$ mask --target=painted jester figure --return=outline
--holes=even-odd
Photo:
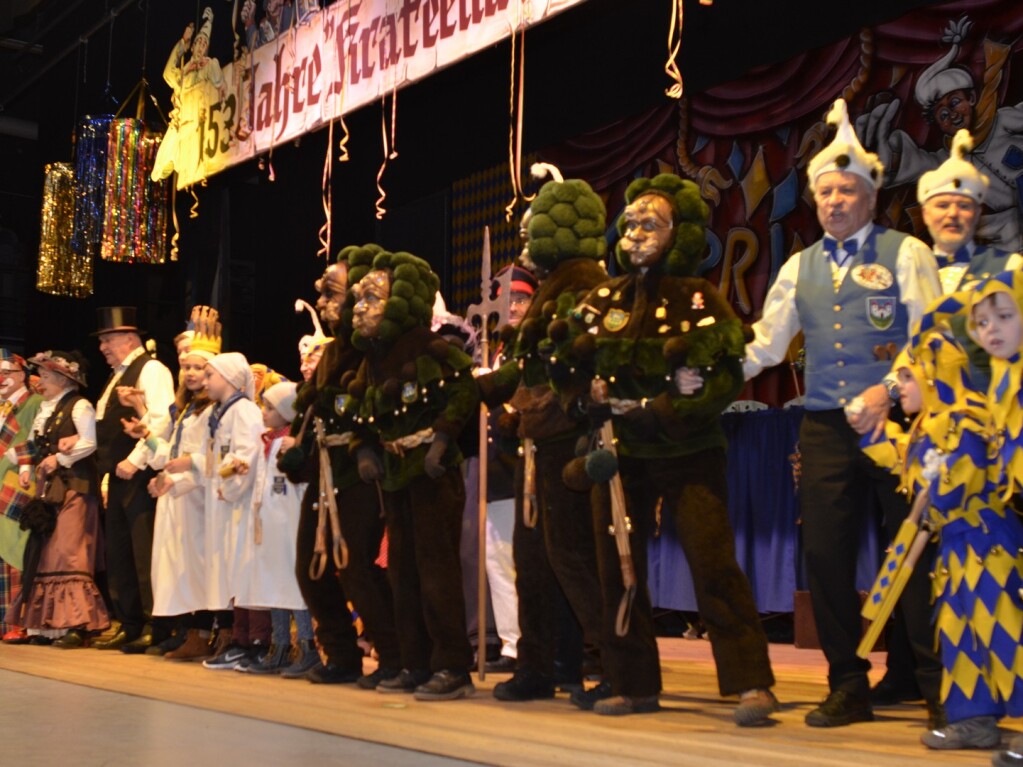
[[[658,710],[661,674],[646,576],[646,546],[658,514],[673,522],[692,571],[698,607],[712,643],[721,694],[741,696],[733,717],[740,726],[763,724],[778,707],[765,636],[748,581],[737,564],[726,502],[725,439],[718,417],[741,389],[742,327],[729,306],[706,280],[694,276],[706,243],[704,227],[709,213],[694,184],[669,173],[633,182],[626,193],[627,208],[618,221],[617,261],[624,274],[590,291],[566,318],[553,321],[548,330],[557,348],[551,360],[552,379],[578,407],[584,407],[602,436],[604,449],[586,459],[586,472],[595,483],[592,500],[604,613],[602,659],[613,697],[583,693],[572,698],[577,705],[609,716]],[[703,385],[687,396],[678,390],[676,370],[700,368]],[[627,539],[635,572],[628,574],[619,540],[607,533],[611,528]],[[609,442],[617,442],[618,466],[608,462]],[[619,476],[624,499],[614,491]],[[613,438],[606,433],[606,420],[613,426]],[[630,617],[628,598],[634,592]]]
[[[381,482],[389,542],[388,572],[392,586],[402,669],[398,675],[381,681],[375,689],[385,693],[413,693],[418,700],[449,700],[471,695],[475,691],[468,671],[473,659],[467,636],[459,553],[462,514],[465,498],[457,438],[467,420],[477,414],[478,388],[471,374],[472,358],[430,330],[433,302],[439,281],[426,262],[410,254],[382,252],[370,257],[362,252],[351,257],[349,275],[354,297],[352,345],[365,351],[365,358],[347,393],[359,402],[356,437],[353,446],[362,479]]]

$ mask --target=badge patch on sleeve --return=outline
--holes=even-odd
[[[887,296],[876,296],[866,298],[867,306],[867,315],[868,319],[873,326],[880,330],[886,330],[892,326],[894,320],[896,305],[896,298]]]

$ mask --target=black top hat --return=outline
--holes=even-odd
[[[97,336],[111,332],[119,332],[132,331],[140,334],[145,333],[136,326],[136,307],[102,307],[97,310],[98,322],[98,329],[89,335]]]

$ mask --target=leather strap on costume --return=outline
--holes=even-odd
[[[331,555],[337,568],[342,569],[347,567],[349,556],[348,548],[342,533],[337,504],[336,490],[334,486],[329,453],[329,448],[346,445],[351,441],[352,433],[348,432],[338,435],[326,435],[322,419],[316,416],[313,421],[319,460],[319,494],[318,509],[319,513],[313,555],[309,567],[310,580],[319,580],[325,571],[328,560],[326,530],[328,518],[332,536]]]
[[[628,633],[631,617],[631,611],[637,590],[637,578],[631,550],[629,535],[632,531],[631,521],[627,515],[625,496],[620,474],[617,470],[609,481],[609,488],[612,522],[608,529],[609,534],[614,536],[620,560],[624,591],[617,615],[615,629],[617,636],[624,636]],[[618,459],[612,422],[608,419],[600,428],[598,436],[603,448],[609,451]],[[591,387],[592,398],[598,402],[608,402],[608,391],[606,381],[594,380]]]
[[[428,427],[412,434],[389,441],[384,441],[381,443],[384,450],[393,454],[403,457],[406,451],[416,448],[424,444],[432,443],[434,439],[434,432],[432,428]]]
[[[526,437],[522,442],[524,461],[523,506],[523,522],[525,527],[531,529],[535,528],[538,520],[538,511],[536,493],[535,445],[533,439]]]

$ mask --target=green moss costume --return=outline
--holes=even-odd
[[[352,258],[351,285],[373,270],[386,270],[391,276],[391,289],[378,336],[369,340],[354,331],[352,345],[365,350],[365,358],[347,392],[359,402],[356,419],[359,450],[375,445],[383,454],[383,488],[389,544],[388,574],[393,591],[402,668],[416,672],[450,670],[466,672],[473,660],[467,637],[459,555],[459,547],[465,492],[460,469],[461,457],[457,438],[468,419],[476,415],[479,399],[469,356],[429,330],[433,301],[439,281],[426,262],[409,253],[383,251],[370,258]],[[427,456],[435,443],[446,446],[440,462],[445,471],[435,479],[426,474]]]
[[[718,418],[741,389],[743,341],[739,320],[709,282],[694,275],[705,246],[706,207],[695,185],[671,174],[634,181],[625,193],[628,204],[647,194],[661,195],[670,205],[674,235],[658,260],[643,271],[636,270],[619,240],[616,260],[626,273],[597,287],[574,306],[562,300],[548,342],[552,378],[572,408],[596,412],[589,400],[590,381],[598,377],[608,383],[619,453],[619,467],[633,528],[630,539],[639,585],[629,630],[623,638],[615,635],[615,616],[624,591],[618,554],[612,535],[598,534],[597,542],[604,609],[603,660],[614,694],[635,698],[655,696],[661,691],[659,660],[647,587],[647,538],[652,534],[658,507],[665,522],[672,519],[692,572],[698,607],[712,643],[722,695],[774,685],[765,640],[749,584],[736,561],[726,502],[725,441]],[[612,521],[607,482],[600,482],[593,489],[594,530],[607,530]],[[683,366],[699,368],[705,385],[692,396],[682,396],[674,385],[674,370]],[[627,236],[625,214],[616,223],[624,241]]]
[[[585,432],[585,422],[566,414],[549,385],[544,361],[538,352],[555,304],[562,295],[572,302],[608,278],[601,261],[606,255],[604,204],[584,180],[568,180],[545,183],[531,205],[528,229],[529,256],[546,274],[515,333],[504,332],[510,360],[493,374],[479,378],[481,391],[490,408],[508,401],[519,416],[519,437],[534,440],[537,525],[531,528],[524,524],[522,509],[522,476],[517,477],[517,509],[513,538],[513,547],[519,608],[518,668],[551,680],[554,673],[558,595],[560,587],[582,630],[588,669],[600,668],[600,602],[593,597],[600,591],[588,492],[566,488],[561,474],[566,464],[574,458],[575,441]],[[568,669],[574,676],[579,669]]]
[[[383,668],[396,668],[400,661],[393,612],[393,600],[385,571],[376,562],[384,531],[375,487],[360,481],[355,461],[346,444],[328,448],[341,528],[348,548],[349,559],[346,569],[336,572],[332,562],[318,580],[309,576],[319,518],[319,462],[311,418],[301,443],[282,455],[278,465],[294,480],[310,483],[301,504],[297,541],[296,574],[303,598],[316,621],[316,637],[329,662],[344,670],[361,671],[362,656],[348,603],[350,599],[362,619],[366,635],[373,643]],[[326,345],[313,377],[300,387],[295,406],[297,415],[291,435],[298,434],[309,407],[313,416],[322,418],[327,435],[352,434],[358,405],[346,391],[364,356],[362,351],[351,345],[351,301],[345,301],[339,325],[332,329],[336,337]],[[382,249],[375,244],[346,247],[339,252],[336,263],[348,265],[350,287],[352,258],[371,258]]]

